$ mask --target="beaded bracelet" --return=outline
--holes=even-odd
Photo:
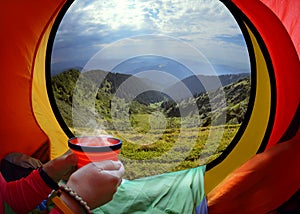
[[[92,214],[92,213],[89,206],[87,204],[77,193],[68,186],[64,185],[59,185],[59,189],[64,192],[68,194],[70,196],[81,205],[84,209],[86,213],[91,214]]]

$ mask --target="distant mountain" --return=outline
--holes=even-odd
[[[109,122],[111,119],[111,103],[114,98],[119,108],[125,108],[127,101],[130,103],[130,113],[139,113],[152,112],[154,107],[158,107],[169,117],[181,117],[179,107],[186,109],[190,106],[190,102],[196,102],[199,112],[200,117],[204,118],[202,126],[209,125],[212,119],[222,113],[211,112],[210,102],[217,102],[218,96],[212,97],[216,100],[209,100],[207,92],[203,89],[203,85],[199,84],[199,78],[194,76],[187,78],[182,81],[191,92],[193,96],[185,97],[180,95],[179,82],[167,90],[175,90],[170,95],[166,89],[165,93],[158,90],[153,90],[152,82],[147,79],[125,74],[114,73],[98,70],[82,73],[78,70],[74,69],[70,69],[52,77],[52,87],[55,99],[62,116],[68,125],[72,128],[72,105],[77,102],[80,107],[84,110],[77,115],[82,124],[88,124],[90,118],[95,118],[95,113],[92,108],[96,108],[96,115],[102,115],[97,119],[106,118]],[[227,112],[227,122],[232,123],[239,123],[243,117],[248,105],[250,90],[250,77],[245,73],[240,75],[223,75],[219,77],[222,87],[216,88],[218,86],[217,77],[205,76],[199,77],[203,83],[205,79],[207,88],[214,89],[216,94],[218,95],[218,90],[224,90],[226,98],[226,105],[217,107],[219,110]],[[93,103],[85,99],[96,89],[97,91],[92,95]],[[78,98],[74,101],[74,90]],[[172,97],[175,92],[179,96]],[[180,97],[180,100],[175,100]]]
[[[152,75],[150,78],[156,82],[163,85],[168,86],[175,83],[174,79],[183,79],[194,74],[184,65],[180,62],[176,60],[165,57],[159,56],[149,55],[144,56],[139,56],[131,58],[123,62],[118,65],[112,70],[113,72],[130,74],[133,75],[143,72],[152,71],[163,72],[173,76],[175,78],[170,82],[170,78],[166,79],[161,77],[157,78]]]
[[[127,74],[115,73],[98,70],[93,70],[95,71],[90,71],[85,73],[84,75],[102,89],[105,89],[105,92],[108,93],[115,95],[114,96],[127,101],[130,100],[134,100],[142,104],[148,105],[152,103],[160,102],[166,100],[166,95],[160,92],[161,86],[157,85],[155,88],[156,83],[155,83],[148,79],[144,78],[139,78],[135,76]]]
[[[112,98],[127,101],[134,101],[138,104],[134,107],[139,108],[145,108],[138,105],[144,105],[148,106],[150,104],[165,101],[169,97],[158,90],[153,90],[153,88],[161,88],[161,86],[153,87],[152,83],[149,79],[141,78],[126,74],[114,73],[98,70],[94,70],[82,73],[76,69],[69,69],[61,73],[52,77],[52,88],[57,105],[61,106],[62,111],[69,120],[72,118],[71,109],[74,101],[72,96],[75,90],[78,98],[82,97],[81,105],[89,105],[86,100],[90,96],[94,96],[104,115],[108,115],[110,113],[106,110],[110,107]],[[83,120],[89,117],[83,117],[82,120]],[[93,114],[87,110],[88,114]]]
[[[84,65],[86,64],[86,60],[77,60],[75,64],[69,61],[65,61],[61,62],[51,63],[51,76],[54,76],[59,74],[67,70],[74,69],[81,71],[82,70]]]
[[[200,94],[207,91],[215,90],[219,88],[236,82],[240,80],[240,79],[249,78],[250,74],[246,73],[242,73],[240,74],[229,74],[217,76],[194,75],[186,78],[165,89],[164,90],[163,92],[170,95],[171,94],[173,95],[175,100],[179,100],[184,99],[191,96],[191,95],[195,97]]]

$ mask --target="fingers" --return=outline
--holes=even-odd
[[[67,150],[63,155],[57,158],[59,160],[65,162],[65,164],[70,165],[77,165],[78,161],[78,159],[77,155],[74,154],[71,150]]]
[[[121,183],[121,179],[125,172],[125,170],[123,164],[119,161],[114,161],[108,160],[110,161],[95,162],[94,165],[99,169],[101,173],[106,173],[118,178],[120,178],[119,180],[119,184]]]
[[[118,161],[106,160],[108,161],[94,162],[93,162],[84,166],[77,171],[85,171],[94,174],[95,178],[99,176],[114,180],[114,182],[118,183],[117,187],[118,186],[119,186],[122,181],[122,178],[125,172],[123,164],[119,161]]]
[[[56,182],[57,182],[61,179],[67,179],[71,173],[75,170],[77,163],[78,160],[76,155],[70,152],[67,152],[61,156],[50,161],[46,163],[43,167],[46,173]]]
[[[104,170],[101,172],[106,173],[107,173],[113,176],[121,178],[124,174],[125,172],[124,167],[121,163],[121,167],[117,170]]]
[[[92,208],[94,208],[104,204],[111,200],[112,200],[113,196],[122,182],[122,177],[124,174],[124,168],[123,164],[119,161],[113,161],[109,160],[105,161],[90,163],[80,168],[75,172],[71,176],[67,183],[67,185],[74,189],[89,205]],[[100,188],[94,188],[96,187],[102,187]]]
[[[66,167],[70,166],[74,166],[77,165],[78,159],[76,155],[69,150],[61,156],[52,160],[59,168],[60,164],[62,167],[66,166]]]
[[[107,161],[96,162],[92,163],[98,168],[104,170],[118,170],[123,166],[121,162],[119,161],[105,160]]]

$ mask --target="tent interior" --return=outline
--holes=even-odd
[[[118,202],[128,199],[128,207],[122,204],[123,213],[132,213],[141,211],[162,213],[166,210],[176,213],[200,212],[202,203],[207,200],[209,213],[239,213],[242,206],[244,213],[267,213],[275,210],[291,198],[299,189],[300,172],[298,168],[300,161],[300,134],[299,129],[300,95],[299,91],[300,79],[300,1],[258,0],[249,1],[245,0],[232,0],[223,2],[230,10],[247,31],[249,37],[247,41],[252,54],[251,68],[255,78],[255,85],[253,105],[250,118],[236,145],[232,148],[228,154],[217,161],[205,166],[175,174],[171,173],[153,178],[147,178],[130,181],[120,188],[112,202],[100,209],[98,213],[109,213],[118,206]],[[49,100],[47,88],[47,45],[54,24],[61,11],[73,2],[65,0],[23,1],[10,0],[0,2],[2,9],[0,23],[2,30],[0,37],[2,76],[0,86],[0,91],[2,100],[0,108],[1,116],[1,147],[0,154],[1,158],[12,152],[20,152],[36,158],[44,162],[62,155],[68,148],[67,143],[69,136],[56,118]],[[173,186],[169,191],[170,201],[160,200],[159,206],[154,205],[155,199],[163,196],[154,193],[150,187],[146,188],[144,184],[154,185],[160,182],[170,182]],[[176,188],[185,188],[182,181],[190,182],[189,178],[193,178],[187,191],[185,200],[178,206],[176,200],[181,197]],[[149,195],[148,201],[140,205],[142,199],[141,190]],[[163,187],[157,185],[157,193]],[[128,192],[136,192],[136,195],[129,195]],[[133,200],[140,196],[141,200]],[[145,210],[146,205],[151,208]]]

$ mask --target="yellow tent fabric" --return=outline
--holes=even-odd
[[[266,63],[260,48],[255,38],[251,32],[249,32],[252,42],[254,50],[256,62],[256,71],[260,71],[255,74],[256,78],[256,88],[255,99],[252,112],[247,127],[244,132],[238,143],[225,159],[210,170],[206,172],[205,179],[205,186],[206,192],[209,192],[219,183],[231,172],[245,162],[254,155],[259,149],[264,138],[265,133],[267,129],[268,124],[270,115],[271,103],[271,89],[269,73],[267,67]],[[255,136],[255,139],[252,137]]]

